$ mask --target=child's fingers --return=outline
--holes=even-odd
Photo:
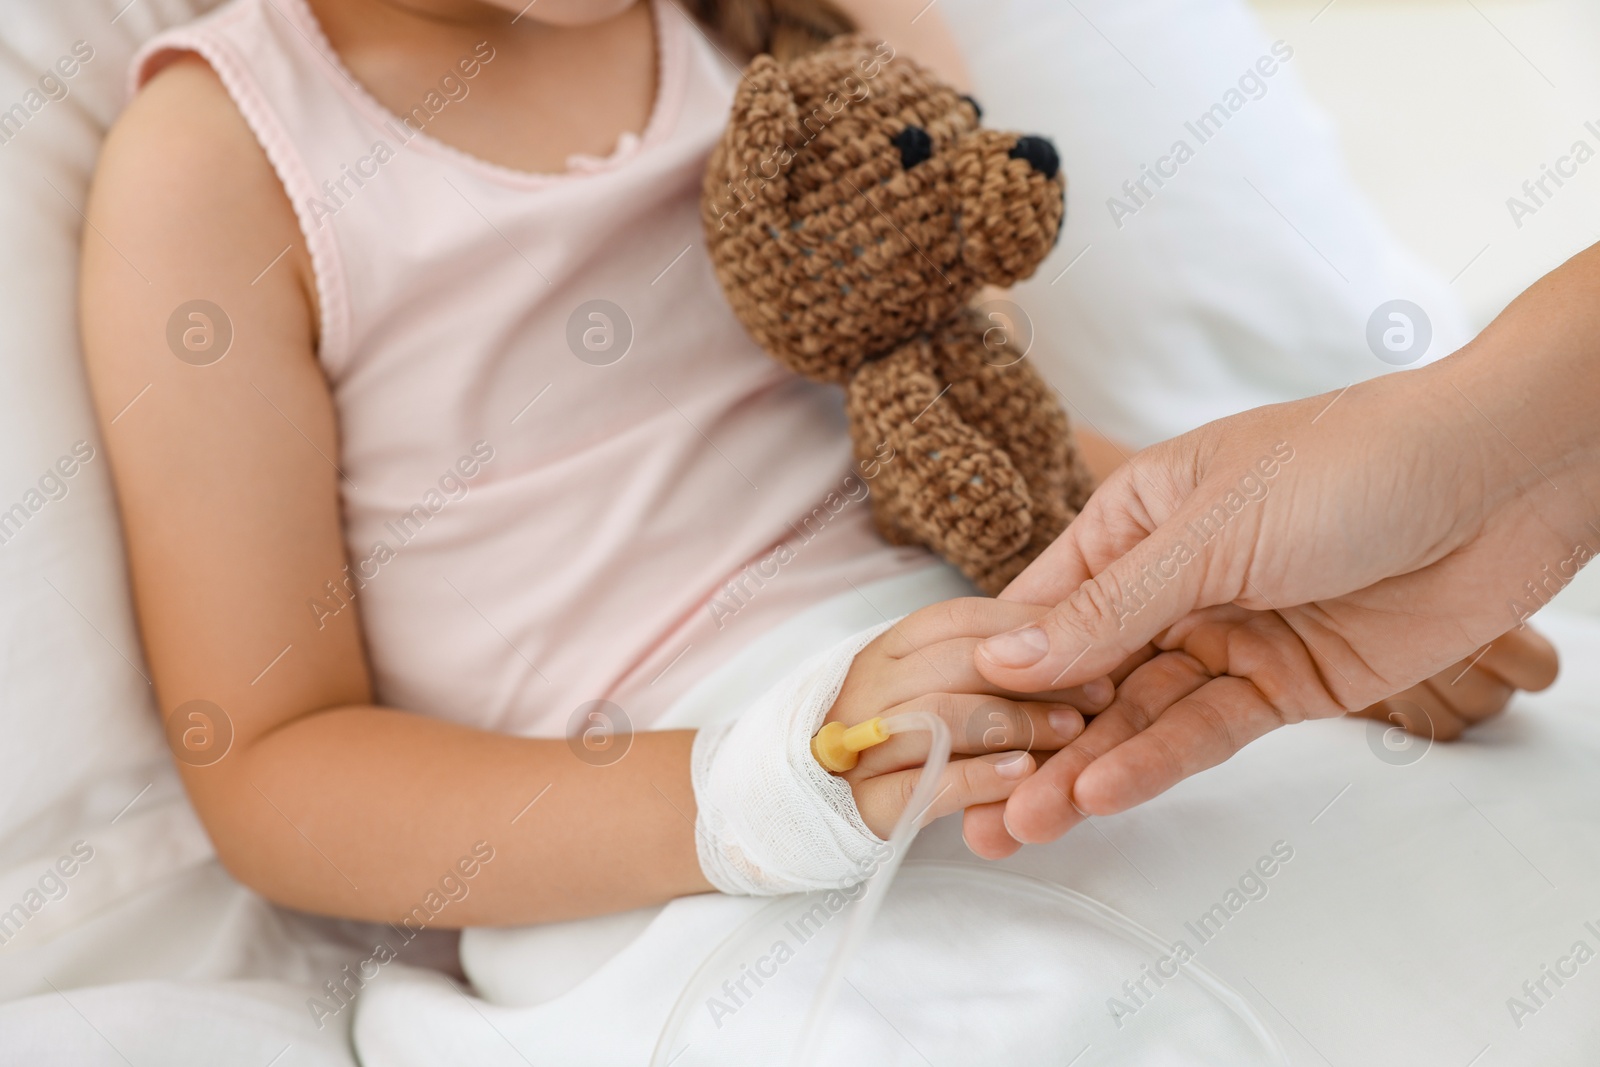
[[[1040,606],[983,597],[967,597],[942,601],[916,611],[899,621],[893,629],[903,646],[897,649],[891,644],[890,653],[898,658],[906,654],[910,647],[920,647],[962,637],[981,639],[1026,625],[1045,615],[1049,609]]]
[[[884,718],[909,711],[928,711],[944,720],[950,731],[953,755],[973,755],[1010,750],[1035,750],[1054,751],[1070,743],[1083,729],[1084,719],[1076,709],[1064,704],[1036,702],[1016,702],[992,696],[935,692],[883,711]],[[846,777],[856,780],[923,765],[929,752],[930,734],[920,731],[894,736],[884,743],[861,753],[859,765]]]
[[[1361,716],[1391,723],[1414,735],[1435,740],[1453,740],[1463,733],[1468,724],[1425,683],[1420,683],[1357,713]]]
[[[919,691],[942,690],[991,694],[1016,699],[1026,698],[1060,700],[1091,714],[1109,705],[1113,687],[1103,678],[1081,686],[1044,693],[1024,693],[1000,689],[978,673],[973,657],[978,644],[989,636],[1028,624],[1048,611],[1044,607],[979,597],[954,599],[933,604],[900,620],[868,646],[919,678],[910,685],[926,684],[925,674],[934,674],[941,682],[920,690],[903,687],[888,702],[908,700]]]
[[[1037,767],[1034,758],[1028,752],[1003,752],[951,761],[942,774],[939,789],[931,805],[918,816],[922,824],[975,805],[1003,801]],[[858,781],[853,788],[858,808],[867,826],[880,837],[887,837],[909,801],[922,772],[918,767]]]
[[[1091,714],[1109,705],[1114,695],[1111,685],[1103,683],[1040,693],[1019,693],[999,688],[979,674],[973,658],[979,638],[957,638],[913,646],[894,636],[904,621],[877,638],[857,660],[860,664],[863,656],[878,656],[885,669],[873,671],[870,678],[863,677],[859,692],[850,693],[854,701],[877,707],[887,707],[910,701],[926,693],[949,692],[995,696],[1015,700],[1063,702]]]
[[[1555,681],[1559,667],[1559,657],[1552,643],[1532,628],[1526,626],[1510,631],[1495,640],[1475,665],[1492,673],[1514,688],[1530,691],[1544,690]]]

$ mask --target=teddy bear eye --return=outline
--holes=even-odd
[[[933,151],[932,139],[924,128],[914,125],[909,125],[891,138],[891,143],[900,151],[902,166],[909,169],[930,158]]]

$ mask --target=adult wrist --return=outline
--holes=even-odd
[[[1495,509],[1517,504],[1545,509],[1564,528],[1594,520],[1600,495],[1600,426],[1594,415],[1600,408],[1600,249],[1598,245],[1552,273],[1521,296],[1471,344],[1429,368],[1429,388],[1453,403],[1456,426],[1477,433],[1483,476],[1482,491]]]
[[[1600,554],[1600,429],[1593,414],[1600,409],[1600,245],[1570,260],[1525,292],[1473,342],[1459,352],[1418,373],[1418,385],[1441,397],[1452,414],[1447,439],[1461,442],[1463,453],[1455,461],[1463,496],[1478,493],[1480,522],[1517,532],[1502,543],[1526,567],[1535,569],[1554,560],[1581,562]]]

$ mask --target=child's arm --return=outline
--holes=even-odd
[[[619,773],[603,773],[572,758],[563,741],[517,739],[374,706],[356,610],[314,620],[306,599],[343,573],[337,433],[330,394],[314,354],[315,312],[310,268],[291,207],[254,138],[207,65],[188,59],[160,74],[133,102],[105,147],[88,210],[81,313],[92,382],[116,481],[143,637],[162,713],[199,698],[223,708],[234,731],[231,751],[212,767],[181,766],[187,788],[224,862],[240,879],[276,901],[313,911],[379,920],[404,916],[481,840],[495,850],[465,899],[446,910],[442,923],[511,922],[620,909],[707,888],[695,859],[688,731],[640,735]],[[232,350],[211,366],[190,366],[168,349],[168,317],[196,297],[214,301],[232,321]]]
[[[376,920],[400,920],[468,860],[475,869],[467,895],[442,910],[437,925],[523,923],[620,910],[708,889],[696,856],[689,731],[641,733],[624,760],[601,769],[575,759],[564,740],[516,739],[374,705],[355,605],[317,623],[305,601],[346,566],[340,523],[337,425],[329,390],[314,354],[317,317],[311,271],[290,205],[262,152],[208,66],[186,59],[157,76],[132,104],[106,144],[90,202],[83,260],[82,320],[91,379],[117,487],[145,649],[163,716],[196,699],[223,708],[234,735],[225,757],[179,760],[188,793],[229,871],[271,899],[304,910]],[[946,608],[922,613],[926,653],[896,659],[889,638],[851,670],[850,696],[834,706],[855,721],[963,678],[992,693],[970,667],[975,637],[1019,625],[1018,606],[985,601],[993,619]],[[204,367],[181,360],[168,345],[168,322],[176,308],[198,298],[223,308],[234,332],[227,356]],[[1015,783],[958,760],[943,807],[1005,797]],[[870,825],[887,827],[904,799],[868,780],[850,783]],[[1028,715],[1033,748],[1060,747],[1042,712],[1000,700],[1013,716]],[[945,703],[956,736],[963,739],[965,708]],[[887,775],[904,769],[888,750],[875,757]]]

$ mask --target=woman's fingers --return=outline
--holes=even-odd
[[[1155,657],[1160,651],[1155,645],[1149,644],[1136,651],[1110,672],[1108,679],[1114,685],[1119,685],[1139,667]]]
[[[1005,805],[1002,801],[970,807],[963,813],[962,837],[969,850],[981,859],[994,860],[1006,858],[1020,849],[1022,845],[1006,831],[1004,820]]]
[[[884,718],[910,711],[927,711],[942,718],[950,730],[953,755],[974,755],[1011,750],[1056,751],[1081,734],[1085,719],[1070,705],[1044,702],[1016,702],[996,697],[974,694],[938,693],[928,694],[884,711]],[[861,753],[859,764],[845,776],[852,781],[923,765],[930,748],[930,735],[922,730],[893,736],[887,741]]]
[[[1197,658],[1167,654],[1142,663],[1121,682],[1112,705],[1091,720],[1079,738],[1044,762],[1039,771],[1021,784],[1005,806],[974,809],[964,819],[963,835],[972,851],[984,858],[1001,858],[1016,850],[1016,841],[1052,841],[1090,814],[1114,814],[1154,797],[1186,777],[1224,761],[1245,744],[1284,723],[1281,700],[1316,715],[1329,698],[1283,682],[1284,664],[1293,665],[1274,618],[1258,626],[1237,626],[1237,620],[1218,617],[1215,626],[1198,625],[1184,635],[1184,647]],[[1361,712],[1368,717],[1390,721],[1414,733],[1445,740],[1459,736],[1467,726],[1501,711],[1515,688],[1542,688],[1553,680],[1557,661],[1553,647],[1542,636],[1526,629],[1505,635],[1474,663],[1468,661]],[[1249,676],[1211,678],[1231,668]]]
[[[1428,684],[1424,682],[1383,700],[1356,714],[1362,717],[1390,723],[1416,736],[1440,740],[1453,740],[1462,734],[1468,725]]]
[[[1469,725],[1482,721],[1504,710],[1516,690],[1495,674],[1474,667],[1465,669],[1452,668],[1421,684],[1446,704],[1453,713]]]
[[[1202,687],[1210,678],[1199,662],[1184,654],[1170,653],[1158,656],[1135,671],[1119,688],[1112,706],[1092,719],[1078,739],[1048,759],[1008,802],[1004,815],[1004,828],[1016,841],[1037,843],[1055,840],[1082,820],[1084,816],[1072,798],[1080,776],[1092,764],[1140,735],[1177,701]]]
[[[1101,815],[1117,813],[1148,801],[1188,777],[1222,763],[1252,741],[1284,724],[1284,719],[1247,680],[1225,677],[1212,680],[1168,709],[1152,725],[1083,771],[1075,786],[1075,799],[1085,813]]]
[[[886,631],[856,658],[859,665],[865,657],[877,656],[884,669],[853,672],[840,696],[846,706],[891,707],[930,693],[948,692],[1000,697],[1018,701],[1030,700],[1066,703],[1090,715],[1109,705],[1114,693],[1110,683],[1102,679],[1080,687],[1033,693],[1014,692],[995,685],[980,675],[972,658],[979,639],[974,637],[950,638],[916,646],[890,632]]]
[[[1053,589],[1052,609],[1034,622],[982,642],[975,654],[983,674],[998,684],[1024,690],[1084,682],[1103,677],[1178,620],[1205,603],[1208,565],[1189,565],[1211,554],[1215,546],[1209,542],[1196,553],[1187,540],[1188,520],[1203,521],[1211,501],[1201,502],[1191,495],[1196,465],[1191,461],[1159,472],[1149,487],[1160,499],[1165,522],[1154,521],[1134,480],[1131,462],[1106,481],[1090,500],[1081,514],[1008,590],[1006,595],[1034,599]],[[1055,575],[1035,581],[1034,569]],[[1153,469],[1164,465],[1155,458]]]
[[[1502,635],[1482,652],[1456,664],[1437,675],[1357,713],[1363,717],[1391,722],[1414,734],[1440,740],[1454,740],[1467,728],[1504,710],[1517,689],[1540,690],[1553,683],[1559,661],[1553,645],[1538,632],[1525,628]]]
[[[1510,631],[1495,640],[1477,662],[1476,666],[1493,674],[1514,688],[1530,691],[1538,691],[1546,688],[1555,681],[1559,667],[1559,659],[1553,644],[1541,634],[1526,625],[1519,629]]]
[[[952,760],[942,774],[939,789],[931,805],[917,816],[922,824],[972,806],[1004,801],[1036,767],[1034,757],[1026,752],[1001,752],[982,756]],[[921,767],[863,779],[853,785],[857,807],[868,828],[880,837],[886,838],[908,803],[922,773]]]

